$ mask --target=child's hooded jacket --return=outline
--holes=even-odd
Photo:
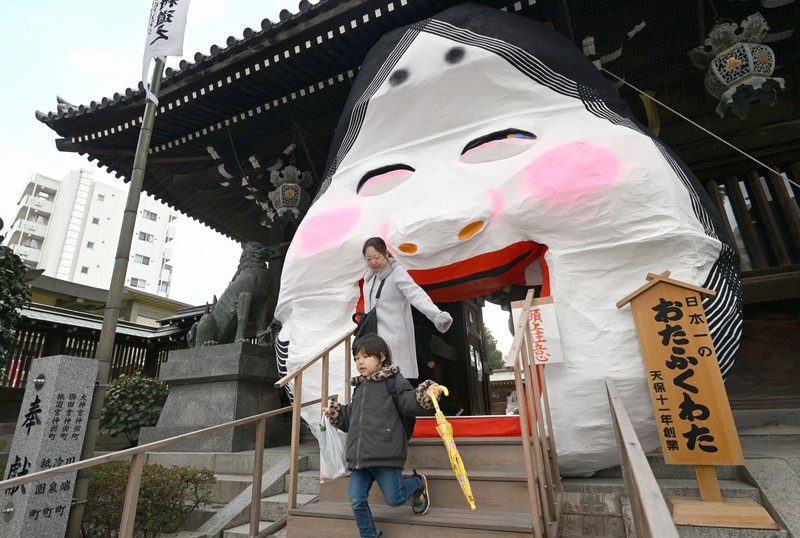
[[[355,387],[351,403],[347,405],[332,401],[330,407],[330,422],[339,429],[348,433],[346,452],[347,469],[360,469],[377,466],[404,467],[407,454],[407,441],[402,421],[386,383],[387,378],[394,376],[399,405],[404,415],[423,415],[434,406],[425,391],[433,382],[429,380],[423,382],[415,390],[400,373],[398,366],[387,366],[367,377],[358,375],[349,382]]]

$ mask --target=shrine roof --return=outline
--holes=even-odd
[[[349,89],[368,50],[387,32],[423,19],[462,1],[454,0],[321,0],[315,4],[302,0],[295,13],[283,10],[278,21],[263,20],[259,28],[244,28],[241,38],[230,36],[224,44],[211,45],[208,55],[197,51],[192,61],[182,60],[178,68],[165,70],[143,189],[166,204],[238,241],[286,242],[273,231],[258,196],[271,187],[264,171],[290,143],[297,145],[291,162],[314,177],[316,188],[323,177],[330,144]],[[549,0],[484,0],[479,3],[547,22],[614,74],[635,83],[681,113],[744,149],[777,159],[796,154],[800,144],[800,111],[797,86],[800,79],[800,48],[795,28],[800,20],[800,6],[793,2],[766,9],[757,0],[725,3],[726,16],[738,22],[758,9],[765,13],[775,40],[770,43],[777,57],[776,75],[787,79],[787,88],[774,107],[763,107],[746,120],[717,118],[715,100],[704,92],[704,72],[691,66],[686,53],[702,43],[715,15],[705,7],[678,9],[670,2],[621,3],[616,0],[577,2]],[[37,118],[58,134],[57,149],[80,153],[125,181],[130,177],[144,106],[142,83],[88,104],[75,105],[60,100],[54,112],[36,112]],[[699,175],[724,172],[727,166],[741,166],[743,157],[664,109],[653,117],[636,91],[621,85],[619,90],[641,122],[658,128],[662,139]]]

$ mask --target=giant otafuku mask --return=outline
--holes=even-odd
[[[562,474],[586,474],[618,463],[603,378],[613,377],[646,451],[659,445],[631,311],[617,309],[614,303],[644,284],[647,272],[672,271],[670,277],[716,290],[717,296],[704,302],[723,374],[730,368],[740,335],[741,309],[738,260],[712,205],[697,181],[666,147],[642,128],[597,69],[565,38],[537,21],[467,3],[383,37],[365,58],[339,123],[323,187],[297,231],[285,261],[276,318],[282,325],[276,343],[281,370],[291,371],[350,329],[365,265],[360,250],[366,237],[382,236],[397,259],[436,301],[453,301],[488,293],[510,284],[541,285],[540,254],[544,253],[562,340],[564,363],[548,368],[548,389]],[[304,375],[303,401],[319,398],[319,368]],[[332,393],[344,386],[342,358],[332,360]]]

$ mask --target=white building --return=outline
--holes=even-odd
[[[94,181],[90,170],[70,171],[60,182],[37,173],[33,174],[18,202],[18,210],[5,242],[33,269],[44,269],[44,275],[98,288],[109,289],[127,195],[126,191]],[[175,236],[175,230],[171,223],[179,216],[176,212],[144,195],[140,200],[126,277],[125,286],[168,298],[172,275],[170,242]]]

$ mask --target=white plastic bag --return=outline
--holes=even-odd
[[[328,418],[323,415],[319,426],[320,466],[320,482],[324,483],[348,475],[347,469],[344,444],[336,428],[331,425]]]

